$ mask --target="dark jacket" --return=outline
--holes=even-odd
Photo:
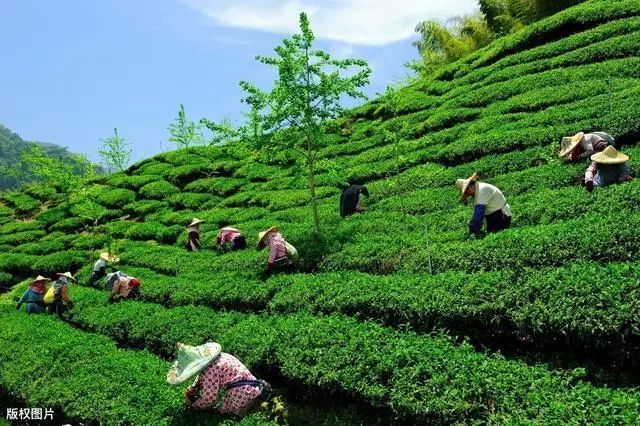
[[[356,208],[358,204],[360,195],[361,193],[368,197],[369,197],[369,193],[366,187],[367,186],[354,184],[343,190],[340,200],[340,213],[342,217],[345,217],[351,215],[356,212]]]

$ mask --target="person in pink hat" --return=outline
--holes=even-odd
[[[221,251],[225,253],[231,250],[233,251],[246,249],[247,245],[245,236],[237,229],[232,227],[223,227],[219,232],[217,236],[217,243],[219,246]]]

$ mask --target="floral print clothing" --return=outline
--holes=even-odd
[[[196,395],[195,400],[187,402],[195,409],[203,410],[216,408],[220,390],[224,389],[229,384],[242,380],[256,380],[249,370],[235,357],[226,353],[221,353],[218,358],[199,374],[195,381],[188,389]],[[242,386],[225,391],[221,413],[232,413],[238,415],[243,414],[246,410],[260,395],[260,390],[254,386]]]

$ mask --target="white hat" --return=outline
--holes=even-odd
[[[111,255],[107,252],[102,252],[99,257],[107,262],[116,263],[120,260],[119,259],[117,256],[113,255]]]
[[[221,352],[221,345],[214,342],[209,342],[199,346],[191,346],[178,343],[178,350],[177,359],[170,369],[167,375],[167,382],[172,385],[176,385],[182,383],[203,370],[212,362],[216,359]]]
[[[278,228],[275,226],[271,227],[265,231],[260,232],[258,235],[258,239],[257,246],[256,245],[257,250],[260,250],[265,247],[265,243],[264,241],[267,235],[272,232],[278,232]]]
[[[187,226],[189,227],[194,226],[204,222],[204,220],[196,219],[198,218],[193,218],[192,222]]]
[[[455,184],[456,188],[460,191],[461,195],[461,199],[464,199],[466,191],[471,182],[473,182],[477,181],[479,177],[477,173],[474,173],[470,178],[466,179],[458,179]]]
[[[628,156],[619,152],[613,147],[609,145],[602,151],[592,155],[590,158],[597,163],[602,164],[621,164],[627,162],[629,158]]]
[[[65,277],[73,281],[73,282],[77,282],[77,281],[70,272],[67,272],[63,273],[57,273],[56,275],[59,277]]]

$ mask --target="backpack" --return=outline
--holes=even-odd
[[[288,258],[293,262],[297,262],[299,258],[299,255],[297,250],[294,246],[289,243],[285,241],[285,246]]]
[[[55,286],[51,285],[45,294],[43,300],[45,304],[52,304],[55,300],[55,292],[54,287]]]

